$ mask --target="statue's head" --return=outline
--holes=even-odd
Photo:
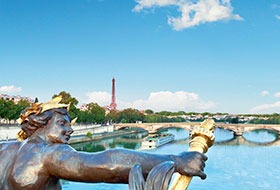
[[[18,134],[18,139],[23,140],[32,136],[37,129],[42,128],[46,128],[45,131],[49,136],[50,140],[56,143],[67,143],[73,130],[72,131],[71,125],[73,125],[76,119],[72,120],[72,123],[68,111],[70,105],[58,103],[63,99],[59,96],[46,103],[35,103],[21,112],[20,118],[16,121],[21,125],[22,130]]]

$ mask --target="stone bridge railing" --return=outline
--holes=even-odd
[[[233,131],[234,135],[239,136],[246,132],[248,132],[256,130],[263,129],[278,132],[276,133],[280,134],[280,125],[262,124],[230,124],[218,123],[217,122],[216,127],[228,130]]]
[[[200,123],[198,122],[182,122],[178,123],[126,123],[114,124],[114,128],[115,130],[119,130],[124,128],[131,127],[142,128],[148,131],[150,132],[148,133],[154,133],[158,131],[160,129],[174,127],[181,128],[187,130],[191,130],[195,127],[193,126],[199,126]]]
[[[114,124],[114,129],[117,130],[128,127],[133,127],[142,128],[149,131],[149,133],[154,133],[163,128],[168,128],[172,127],[181,128],[191,131],[194,127],[199,125],[201,123],[197,122],[181,122],[175,123],[176,122],[172,123],[126,123]],[[275,131],[279,134],[280,134],[280,125],[274,125],[254,124],[229,124],[221,123],[217,122],[216,124],[215,122],[216,127],[231,131],[235,134],[233,135],[239,136],[246,132],[252,131],[260,129],[263,129]]]

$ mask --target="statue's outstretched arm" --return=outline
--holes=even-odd
[[[201,176],[206,175],[203,173],[204,161],[203,163],[204,157],[198,153],[184,153],[179,156],[151,154],[123,149],[114,149],[96,153],[88,153],[75,151],[68,145],[55,145],[49,149],[46,157],[45,158],[45,166],[51,175],[56,176],[56,177],[73,181],[92,182],[124,183],[128,183],[129,170],[136,164],[140,164],[142,168],[143,174],[146,177],[151,169],[155,166],[166,161],[173,161],[175,164],[176,170],[184,174],[189,173],[192,175],[197,175]],[[192,165],[198,165],[194,169]],[[189,165],[185,164],[190,161]]]

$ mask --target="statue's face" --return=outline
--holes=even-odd
[[[62,115],[58,113],[54,113],[53,117],[52,118],[48,123],[46,127],[47,136],[50,141],[50,142],[55,143],[63,143],[63,144],[67,143],[70,138],[70,136],[73,132],[73,130],[70,125],[70,120],[68,116],[66,115]]]

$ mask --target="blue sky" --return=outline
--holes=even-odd
[[[253,2],[248,0],[109,0],[0,0],[0,93],[5,94],[27,96],[33,98],[38,97],[40,101],[48,101],[53,95],[63,91],[68,92],[79,100],[79,104],[92,102],[96,102],[103,106],[110,103],[112,78],[116,77],[116,97],[119,110],[129,107],[141,109],[180,111],[243,113],[274,113],[280,111],[280,44],[280,2],[276,0],[258,0]]]

